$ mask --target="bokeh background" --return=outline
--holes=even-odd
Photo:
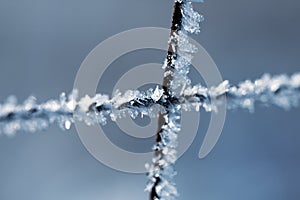
[[[92,0],[0,0],[0,98],[3,102],[8,95],[15,94],[21,102],[30,95],[35,95],[40,102],[56,97],[63,91],[70,92],[79,66],[88,53],[100,42],[113,35],[132,28],[151,26],[168,28],[170,24],[173,0],[112,0],[108,1]],[[228,112],[225,126],[221,137],[217,145],[209,156],[202,160],[198,159],[198,152],[208,125],[210,114],[202,112],[200,126],[197,137],[190,149],[178,161],[176,167],[178,173],[176,180],[181,195],[180,199],[198,199],[221,200],[243,199],[269,200],[300,199],[300,126],[299,122],[300,108],[287,111],[274,107],[257,106],[254,114],[241,110]],[[110,169],[94,159],[82,145],[74,127],[65,133],[56,126],[52,126],[48,129],[34,134],[20,132],[13,138],[0,135],[0,200],[67,200],[90,200],[109,199],[136,200],[147,199],[148,195],[144,190],[146,182],[145,175],[127,174]],[[201,34],[193,37],[206,48],[215,61],[224,78],[236,83],[245,79],[254,79],[267,72],[273,74],[300,72],[300,2],[292,0],[226,0],[208,0],[202,4],[195,4],[195,8],[205,16]],[[163,62],[165,52],[147,50],[139,52],[133,52],[122,57],[113,64],[99,84],[98,91],[109,93],[113,87],[113,81],[125,71],[139,64],[154,62]],[[147,142],[131,138],[124,139],[113,124],[109,123],[106,129],[114,142],[130,150],[147,151],[155,140],[147,139]],[[194,83],[202,78],[193,74]]]

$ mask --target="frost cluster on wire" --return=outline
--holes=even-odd
[[[203,20],[203,16],[197,12],[193,10],[192,3],[190,2],[184,2],[181,7],[181,11],[182,17],[181,22],[181,26],[180,30],[176,32],[172,32],[169,39],[169,46],[172,48],[168,50],[177,55],[170,58],[167,58],[164,63],[163,68],[165,72],[164,76],[172,76],[172,80],[171,82],[170,89],[176,94],[181,92],[182,88],[190,86],[191,82],[188,76],[190,66],[192,61],[193,55],[197,50],[196,46],[190,43],[189,40],[188,33],[196,34],[200,32],[200,24]],[[165,70],[169,66],[173,66],[174,70]]]
[[[232,110],[240,108],[247,109],[251,112],[253,112],[255,107],[255,103],[268,106],[273,105],[280,107],[287,110],[293,107],[297,107],[299,105],[300,97],[300,73],[296,73],[291,76],[286,75],[286,74],[274,76],[273,77],[269,74],[265,74],[260,78],[254,81],[247,80],[242,82],[235,86],[230,84],[227,80],[223,82],[216,87],[213,87],[209,89],[201,85],[197,85],[185,89],[183,93],[184,99],[186,100],[183,109],[188,110],[195,107],[197,111],[201,106],[207,111],[217,110],[218,105],[225,102],[228,110]],[[199,96],[202,97],[201,103],[199,105]],[[226,102],[224,100],[222,97],[226,97]]]
[[[164,200],[171,200],[176,198],[178,194],[173,178],[174,175],[176,174],[173,167],[177,158],[177,138],[181,125],[182,100],[180,96],[186,88],[191,86],[191,82],[188,75],[193,55],[197,50],[196,46],[189,42],[188,33],[194,34],[200,33],[200,23],[204,17],[194,10],[191,2],[187,1],[179,1],[177,0],[175,6],[172,31],[169,40],[169,46],[168,55],[164,63],[163,68],[165,72],[164,77],[165,84],[164,93],[166,95],[161,97],[165,98],[164,112],[161,117],[165,118],[161,122],[165,123],[159,126],[160,130],[158,130],[156,143],[154,147],[154,155],[152,163],[146,165],[148,172],[148,183],[145,190],[150,192],[151,199]]]
[[[97,123],[105,125],[107,118],[111,118],[113,121],[124,116],[129,113],[133,118],[146,115],[152,117],[156,117],[158,112],[166,112],[166,108],[174,104],[181,104],[181,109],[185,111],[202,109],[208,112],[215,111],[220,104],[226,103],[227,109],[234,110],[239,108],[246,109],[253,111],[255,103],[268,106],[273,105],[286,109],[299,106],[300,100],[300,73],[296,73],[290,76],[284,75],[271,76],[266,74],[254,81],[247,80],[242,82],[237,85],[232,85],[227,81],[222,82],[218,86],[209,88],[205,87],[200,84],[186,88],[178,98],[165,93],[164,90],[158,87],[146,91],[130,90],[122,94],[118,93],[110,99],[108,95],[98,94],[93,97],[86,96],[80,99],[78,99],[76,90],[67,96],[63,92],[57,100],[51,100],[38,105],[36,97],[30,97],[21,104],[18,104],[15,97],[10,97],[2,104],[0,104],[0,132],[8,135],[12,135],[17,131],[22,131],[33,132],[47,128],[51,124],[58,123],[61,128],[65,129],[69,129],[72,123],[76,121],[82,121],[89,125],[93,125]],[[226,97],[226,100],[221,97]]]
[[[178,192],[174,182],[173,177],[177,174],[173,167],[177,158],[177,153],[176,149],[178,144],[177,143],[178,134],[181,129],[180,119],[181,113],[181,104],[173,104],[168,110],[168,114],[164,115],[165,124],[162,127],[160,133],[160,141],[155,145],[153,149],[155,153],[153,159],[152,164],[145,164],[148,171],[148,176],[149,180],[145,190],[150,192],[154,192],[161,199],[172,199],[178,196]]]

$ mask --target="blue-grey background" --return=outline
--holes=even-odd
[[[0,99],[4,101],[6,97],[12,94],[16,95],[21,101],[33,94],[41,101],[56,97],[63,91],[70,91],[77,71],[84,58],[96,45],[110,36],[132,28],[148,26],[169,27],[172,11],[172,0],[112,0],[108,1],[94,0],[0,0]],[[212,153],[205,160],[199,160],[197,156],[209,119],[209,114],[201,113],[201,128],[196,139],[191,147],[175,166],[178,172],[176,180],[182,199],[230,200],[234,199],[253,200],[267,200],[300,199],[300,126],[299,122],[300,108],[286,112],[273,106],[269,108],[258,106],[254,114],[241,110],[228,113],[222,136]],[[0,135],[0,200],[67,200],[90,200],[109,199],[136,200],[147,199],[148,194],[143,192],[146,182],[146,175],[135,175],[118,172],[106,167],[93,158],[82,145],[74,128],[67,132],[63,132],[56,126],[51,126],[48,130],[32,134],[20,132],[13,139]],[[205,21],[202,25],[202,33],[194,38],[202,44],[214,59],[224,78],[236,83],[247,78],[253,79],[267,72],[272,74],[300,72],[300,2],[292,0],[208,0],[203,4],[195,4],[195,8],[205,15]],[[148,62],[162,62],[165,52],[145,51],[123,57],[114,63],[107,76],[115,76],[124,69]],[[110,77],[100,81],[99,92],[108,92],[113,86]],[[132,150],[131,141],[118,140],[112,136],[116,143],[120,143]],[[122,135],[109,125],[106,129],[114,134]],[[144,148],[150,148],[151,143]],[[196,75],[192,80],[197,81]]]

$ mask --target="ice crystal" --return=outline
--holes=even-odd
[[[160,100],[164,92],[163,90],[158,88],[157,86],[156,88],[152,95],[151,94],[151,98],[156,102],[159,101],[159,98]]]
[[[183,16],[182,25],[184,29],[185,30],[190,33],[196,33],[196,34],[200,32],[200,21],[201,23],[204,19],[202,15],[201,15],[197,12],[193,10],[192,4],[191,2],[187,2],[183,4],[182,13]]]

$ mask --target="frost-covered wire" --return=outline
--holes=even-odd
[[[204,19],[199,13],[194,11],[191,1],[181,0],[175,0],[171,31],[168,44],[169,46],[166,60],[163,66],[164,72],[165,70],[162,87],[165,94],[175,101],[164,107],[165,111],[164,113],[159,113],[158,120],[158,127],[156,135],[156,143],[154,149],[154,156],[151,164],[147,164],[149,181],[145,190],[150,192],[149,200],[171,200],[176,198],[178,194],[175,184],[173,180],[174,172],[173,166],[177,157],[176,153],[177,141],[177,135],[180,131],[182,106],[180,103],[180,96],[187,87],[190,87],[191,83],[188,75],[193,55],[197,50],[195,46],[189,42],[188,35],[190,33],[200,33],[200,22]]]
[[[179,98],[166,93],[162,88],[150,89],[146,91],[130,90],[123,93],[117,93],[110,99],[108,95],[98,94],[93,97],[86,96],[78,100],[76,90],[67,96],[63,92],[57,100],[50,100],[44,103],[38,104],[36,97],[30,97],[21,104],[17,104],[16,97],[10,97],[2,104],[0,104],[0,132],[8,135],[12,135],[17,131],[24,131],[33,132],[47,128],[50,124],[57,123],[62,129],[69,129],[72,123],[76,121],[82,121],[89,125],[93,125],[99,123],[104,125],[109,117],[114,121],[128,113],[134,118],[139,115],[144,116],[157,117],[158,112],[166,112],[166,108],[172,107],[174,105],[181,105],[181,109],[186,111],[203,109],[205,111],[210,112],[216,110],[219,104],[226,103],[228,111],[240,108],[253,111],[255,103],[268,106],[274,105],[284,109],[288,109],[299,106],[300,100],[300,73],[296,73],[290,76],[286,75],[281,75],[273,76],[266,74],[254,81],[247,80],[235,85],[231,85],[228,80],[221,83],[215,87],[207,88],[200,84],[185,88],[182,94]],[[226,97],[226,102],[222,97]]]
[[[215,87],[209,89],[199,85],[187,88],[183,93],[183,95],[187,105],[183,106],[188,110],[188,108],[195,108],[198,110],[202,106],[207,112],[217,109],[218,104],[226,103],[227,108],[228,110],[232,110],[240,108],[247,109],[251,112],[253,112],[255,107],[255,103],[268,106],[273,105],[280,107],[287,110],[292,107],[296,107],[299,105],[300,95],[300,73],[296,73],[291,76],[286,75],[286,74],[274,76],[273,77],[269,74],[265,74],[260,78],[254,81],[247,80],[242,82],[237,85],[231,85],[227,80]],[[194,96],[202,96],[202,103],[198,104],[200,99]],[[197,106],[191,106],[194,98]],[[224,100],[222,97],[226,97],[226,102]]]

